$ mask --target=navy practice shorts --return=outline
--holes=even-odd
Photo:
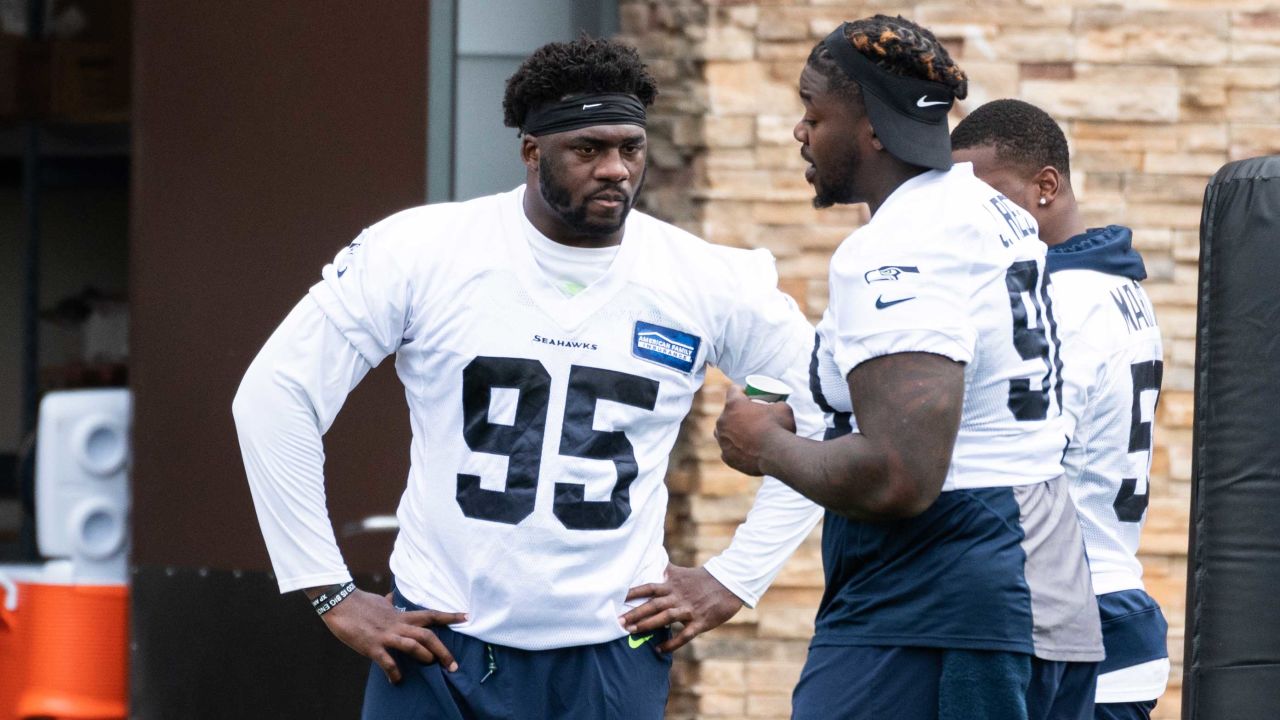
[[[393,652],[403,676],[399,685],[392,685],[376,662],[372,664],[367,681],[362,717],[366,720],[417,720],[421,719],[464,720],[495,718],[515,720],[599,720],[603,718],[622,720],[662,720],[669,691],[671,655],[658,652],[655,648],[671,636],[668,630],[657,631],[647,642],[625,636],[609,643],[539,651],[529,651],[488,643],[443,627],[431,628],[453,654],[460,668],[451,674],[436,664],[424,665],[410,657]],[[423,609],[395,593],[394,604],[412,610]]]
[[[1031,685],[1028,692],[1028,715],[1030,720],[1091,720],[1094,716],[1098,663],[1080,663],[1056,662],[1034,659]]]
[[[1103,700],[1096,717],[1108,720],[1147,720],[1155,701],[1164,692],[1169,671],[1167,647],[1167,623],[1156,601],[1142,590],[1132,589],[1105,594],[1098,597],[1106,657],[1099,667],[1098,699]],[[1109,708],[1106,715],[1101,710],[1105,707]]]
[[[793,720],[959,720],[1089,720],[1092,716],[1097,664],[1047,661],[1018,653],[909,647],[813,645],[793,697]]]

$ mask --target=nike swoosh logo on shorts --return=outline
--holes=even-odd
[[[635,649],[640,647],[653,637],[653,633],[637,639],[634,635],[628,637],[628,644],[631,649]]]
[[[884,301],[882,296],[879,296],[876,301],[875,305],[877,309],[883,309],[911,300],[915,299],[915,296],[889,301]]]
[[[922,95],[916,102],[916,107],[923,108],[939,105],[944,105],[948,104],[947,101],[927,101],[927,95]]]

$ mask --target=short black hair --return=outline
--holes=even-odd
[[[951,135],[952,149],[957,150],[985,146],[994,146],[997,160],[1021,167],[1028,172],[1034,173],[1047,166],[1052,166],[1064,177],[1070,177],[1068,145],[1065,136],[1057,123],[1046,112],[1032,104],[1017,99],[1001,99],[986,103],[973,111],[954,128]]]
[[[916,78],[941,83],[951,89],[957,100],[967,97],[967,76],[952,59],[946,49],[930,30],[900,16],[877,15],[850,22],[845,25],[845,34],[854,48],[885,71],[898,76]],[[822,41],[811,50],[807,62],[828,79],[828,87],[834,92],[855,96],[859,94],[857,83],[838,66]]]
[[[584,34],[572,42],[553,42],[541,47],[528,57],[507,81],[503,101],[504,125],[521,129],[529,111],[543,104],[560,100],[568,96],[586,93],[622,93],[634,95],[647,107],[652,104],[658,93],[656,82],[634,48],[612,39],[596,39]]]

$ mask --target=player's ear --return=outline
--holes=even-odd
[[[537,137],[528,135],[523,135],[521,139],[521,144],[520,153],[522,162],[530,172],[537,172],[540,158],[540,151]]]
[[[1044,206],[1051,204],[1062,189],[1063,181],[1062,177],[1056,168],[1052,166],[1044,166],[1035,176],[1033,182],[1036,187],[1039,199],[1037,204]]]
[[[883,143],[879,138],[869,120],[864,116],[863,120],[866,122],[866,127],[869,134],[870,141],[874,149],[878,151],[884,151],[885,149]]]

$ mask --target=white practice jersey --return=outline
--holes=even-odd
[[[828,438],[856,430],[846,377],[860,363],[880,356],[908,352],[936,353],[965,364],[965,392],[960,429],[943,490],[1022,485],[1047,481],[1062,474],[1060,459],[1066,443],[1060,409],[1062,389],[1056,325],[1044,271],[1045,253],[1034,218],[974,176],[971,165],[963,162],[946,171],[930,171],[905,182],[884,202],[872,219],[843,242],[830,263],[830,304],[819,326],[815,368],[819,403],[828,413]]]
[[[1163,656],[1164,626],[1154,601],[1145,595],[1137,552],[1149,496],[1149,481],[1155,412],[1163,371],[1161,336],[1150,299],[1134,278],[1144,276],[1138,256],[1129,249],[1128,229],[1113,226],[1093,231],[1050,251],[1051,289],[1056,300],[1062,342],[1065,381],[1064,416],[1072,439],[1063,460],[1082,530],[1094,588],[1102,609],[1109,652],[1114,649],[1123,659],[1139,648],[1147,660],[1114,666],[1098,675],[1097,703],[1135,702],[1159,698],[1166,689],[1171,663]]]
[[[802,388],[807,379],[812,327],[779,289],[770,253],[717,247],[635,210],[630,213],[618,254],[604,275],[570,298],[539,269],[527,240],[522,188],[501,195],[406,210],[368,229],[329,265],[302,305],[315,306],[370,367],[393,353],[409,406],[412,435],[410,475],[397,512],[400,528],[390,563],[398,589],[412,602],[437,610],[467,612],[470,620],[454,629],[489,642],[533,650],[607,642],[626,634],[618,622],[629,587],[662,580],[669,559],[663,547],[668,456],[709,364],[739,382],[749,373],[769,374]],[[706,564],[712,574],[751,605],[822,514],[820,508],[769,478],[730,550]],[[340,559],[321,537],[328,528],[297,532],[279,507],[303,493],[278,491],[267,446],[257,441],[248,409],[236,416],[260,520],[283,591],[346,575]],[[797,423],[804,434],[821,434],[822,416],[803,393],[796,393]],[[251,367],[240,396],[270,381]]]
[[[1149,297],[1135,280],[1083,268],[1057,271],[1051,275],[1062,340],[1066,388],[1064,408],[1072,440],[1063,461],[1080,518],[1096,594],[1143,588],[1141,566],[1136,556],[1148,499],[1154,415],[1163,371],[1161,336]]]

